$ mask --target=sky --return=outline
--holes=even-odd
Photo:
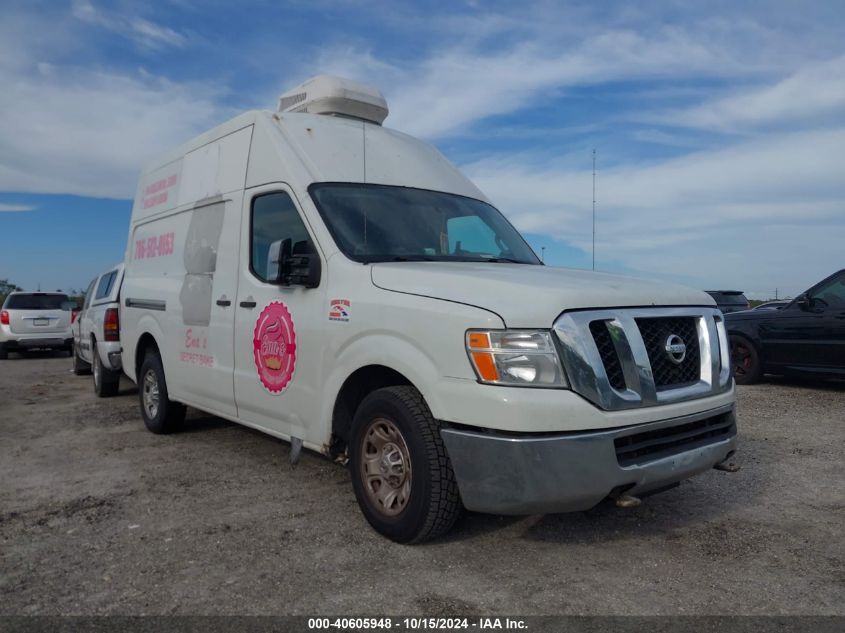
[[[550,265],[586,268],[592,265],[592,157],[596,151],[596,269],[681,282],[697,287],[740,289],[753,299],[797,294],[845,264],[845,4],[841,1],[581,2],[419,2],[335,0],[282,1],[162,0],[158,2],[4,0],[0,28],[0,275],[27,289],[83,289],[94,275],[123,258],[135,183],[141,166],[156,155],[250,108],[273,109],[280,93],[319,73],[331,73],[377,86],[391,109],[385,125],[429,140],[465,172],[514,223]]]

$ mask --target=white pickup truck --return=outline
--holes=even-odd
[[[101,398],[117,395],[122,372],[119,315],[119,297],[124,274],[124,265],[121,263],[96,277],[88,287],[84,303],[73,325],[73,370],[76,375],[92,373],[95,393]]]
[[[735,395],[723,318],[706,293],[675,285],[544,266],[517,231],[484,195],[432,146],[382,126],[388,107],[378,90],[323,75],[281,96],[278,112],[248,111],[166,154],[142,171],[132,213],[121,302],[123,369],[138,384],[142,417],[149,430],[160,434],[178,429],[187,404],[290,441],[293,461],[303,446],[350,465],[353,487],[363,514],[375,529],[398,542],[418,542],[447,532],[462,508],[490,513],[521,514],[585,510],[607,498],[630,502],[720,464],[736,450]]]

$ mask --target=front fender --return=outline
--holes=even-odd
[[[325,428],[330,429],[335,402],[346,379],[356,371],[367,366],[378,365],[386,367],[404,375],[420,392],[436,418],[441,408],[435,387],[439,378],[439,372],[433,358],[413,341],[398,334],[382,332],[364,334],[350,341],[336,352],[331,372],[327,374],[324,389],[327,396],[321,407],[321,419]]]
[[[742,321],[728,322],[726,319],[726,329],[728,336],[741,336],[749,340],[759,350],[761,346],[758,324],[753,321]]]

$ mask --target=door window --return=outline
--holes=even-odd
[[[85,297],[84,304],[82,309],[84,310],[88,308],[93,298],[94,294],[93,290],[96,282],[96,278],[91,281],[86,292]]]
[[[822,309],[833,309],[838,310],[845,309],[845,275],[840,275],[833,279],[814,289],[811,294],[811,299]]]
[[[275,280],[278,275],[278,262],[281,251],[286,240],[290,240],[291,254],[302,254],[312,252],[309,234],[290,196],[283,192],[275,192],[256,197],[252,203],[250,229],[251,227],[250,269],[257,278],[266,282]]]

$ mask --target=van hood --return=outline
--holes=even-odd
[[[595,308],[661,306],[715,306],[713,299],[704,292],[675,284],[580,270],[537,265],[472,262],[392,262],[372,264],[371,273],[374,285],[386,290],[430,297],[479,307],[496,313],[503,319],[507,327],[548,328],[563,310]]]

